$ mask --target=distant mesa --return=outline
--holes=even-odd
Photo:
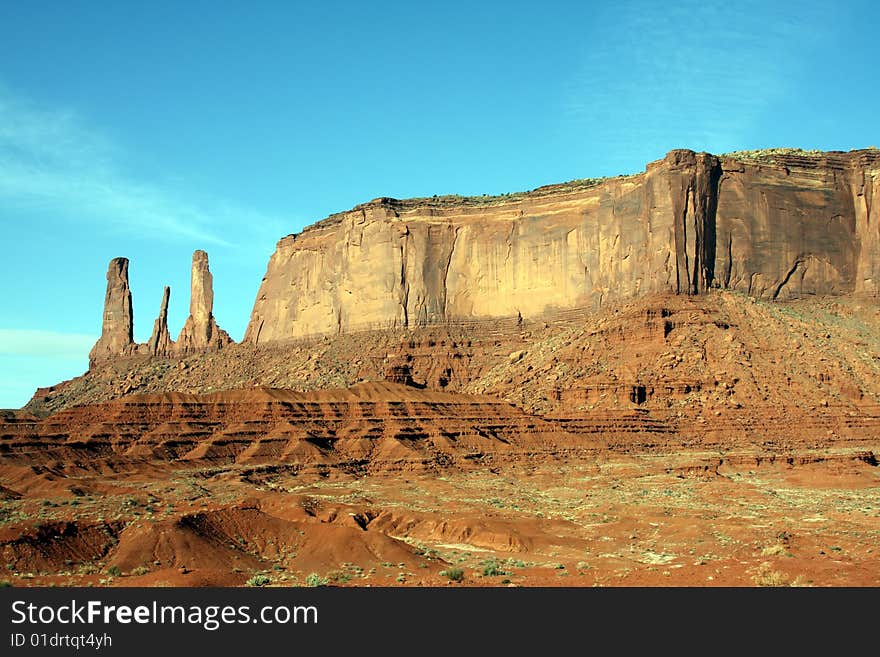
[[[108,267],[102,329],[102,335],[90,352],[90,369],[100,363],[119,357],[141,355],[164,357],[179,356],[220,349],[234,342],[228,334],[218,326],[213,315],[213,279],[209,269],[207,252],[198,250],[193,253],[192,268],[190,313],[176,342],[172,341],[167,324],[168,307],[170,298],[170,286],[164,288],[159,314],[155,321],[151,337],[147,343],[139,344],[133,341],[133,323],[132,300],[128,275],[128,258],[113,258]]]

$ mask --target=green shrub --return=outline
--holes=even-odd
[[[118,577],[122,575],[121,570],[118,566],[114,565],[111,565],[107,570],[107,574],[108,574],[114,577]]]
[[[310,573],[306,578],[306,584],[311,587],[320,587],[325,586],[329,583],[327,579],[322,577],[316,573]]]
[[[267,576],[262,574],[257,574],[248,579],[246,583],[247,586],[256,587],[261,587],[266,585],[270,583],[271,579]]]
[[[450,580],[456,582],[461,582],[464,578],[464,571],[460,568],[454,567],[441,571],[439,575],[447,577]]]
[[[350,582],[352,578],[352,574],[348,572],[342,571],[335,571],[335,572],[328,574],[327,581],[331,580],[337,583],[344,584]],[[319,586],[322,584],[316,584]]]
[[[483,567],[482,574],[487,577],[508,575],[509,573],[501,568],[501,566],[494,560],[491,560],[484,562]]]

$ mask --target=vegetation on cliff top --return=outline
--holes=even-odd
[[[808,149],[780,147],[781,148],[769,148],[763,149],[735,151],[722,154],[721,157],[731,157],[739,159],[747,159],[761,161],[770,161],[776,156],[787,156],[816,157],[821,156],[825,152],[817,149]]]
[[[823,150],[780,147],[781,148],[768,148],[764,149],[735,151],[722,154],[721,157],[729,157],[738,159],[772,163],[776,158],[781,156],[810,157],[820,157],[828,153]],[[876,146],[870,146],[863,150],[878,150]]]
[[[561,183],[552,184],[539,187],[532,190],[493,195],[484,194],[477,196],[467,196],[455,194],[443,195],[435,195],[431,197],[418,197],[400,200],[394,199],[389,199],[392,203],[405,207],[418,207],[428,205],[445,206],[461,204],[476,205],[494,205],[519,200],[591,188],[611,179],[623,179],[631,176],[620,175],[615,177],[602,177],[577,179]]]
[[[575,179],[570,181],[542,186],[532,190],[494,195],[483,194],[478,196],[469,196],[454,194],[439,195],[401,199],[386,197],[380,197],[356,206],[350,210],[332,214],[326,218],[315,223],[305,229],[325,228],[339,223],[345,215],[350,212],[381,204],[386,204],[402,211],[422,207],[493,206],[523,200],[588,189],[610,180],[620,180],[630,178],[640,174],[631,174],[605,177]]]

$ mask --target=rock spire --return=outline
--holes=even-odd
[[[200,249],[193,253],[192,263],[190,313],[178,338],[175,348],[178,354],[188,354],[205,350],[219,349],[231,343],[231,339],[226,332],[219,328],[213,316],[213,278],[209,269],[208,254]]]
[[[155,321],[152,333],[149,341],[147,344],[149,354],[155,356],[167,356],[171,354],[174,343],[172,342],[167,325],[167,316],[170,293],[170,287],[165,285],[159,315]]]
[[[132,301],[128,276],[129,259],[118,257],[111,260],[106,274],[107,284],[105,295],[101,336],[89,353],[90,367],[98,362],[107,360],[115,356],[132,354],[135,349],[133,338],[133,326]]]

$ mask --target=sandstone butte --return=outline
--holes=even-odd
[[[571,309],[598,309],[605,303],[655,293],[698,295],[712,289],[736,290],[763,299],[784,299],[807,295],[877,295],[880,290],[880,217],[873,201],[880,185],[880,150],[820,153],[781,149],[718,156],[675,149],[640,174],[551,185],[528,192],[494,197],[440,197],[400,200],[383,197],[334,215],[278,242],[260,286],[243,342],[254,345],[374,329],[427,326],[475,320],[536,318]],[[190,314],[176,344],[166,335],[167,292],[149,344],[134,345],[127,259],[117,257],[109,264],[102,336],[91,352],[91,362],[137,353],[163,356],[221,349],[233,341],[214,321],[212,279],[205,251],[194,252]]]
[[[482,318],[518,317],[530,318],[570,308],[598,308],[606,302],[653,293],[699,294],[713,288],[737,290],[759,298],[783,299],[801,295],[877,294],[880,286],[880,211],[873,203],[880,185],[880,151],[870,149],[847,152],[717,156],[676,149],[638,175],[554,185],[507,197],[415,199],[400,201],[384,197],[332,216],[278,242],[259,291],[243,341],[254,344],[367,329],[416,326]]]

